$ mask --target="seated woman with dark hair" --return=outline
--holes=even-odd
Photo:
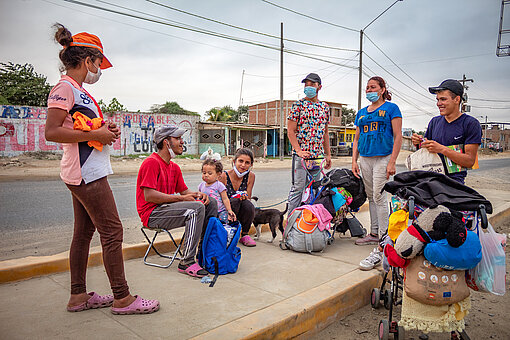
[[[233,164],[233,169],[223,172],[219,179],[226,187],[228,196],[230,200],[231,207],[242,227],[240,243],[248,247],[256,246],[256,242],[248,235],[250,229],[255,215],[255,207],[250,201],[255,180],[255,174],[250,171],[254,161],[254,157],[252,151],[246,148],[241,148],[235,153]]]

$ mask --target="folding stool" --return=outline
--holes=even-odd
[[[183,255],[181,251],[181,247],[184,237],[182,237],[178,245],[171,234],[169,230],[165,229],[157,228],[148,228],[142,225],[141,230],[144,236],[149,243],[149,245],[145,253],[143,260],[146,265],[158,267],[163,268],[167,268],[171,266],[175,259],[181,260]],[[168,255],[161,254],[156,248],[154,243],[155,243],[156,238],[159,233],[164,233],[166,232],[176,248],[176,250]],[[166,265],[161,265],[156,263],[152,263],[146,260],[152,247],[158,256],[165,258],[170,259],[170,262]],[[151,241],[148,237],[144,229],[156,232],[155,233]]]

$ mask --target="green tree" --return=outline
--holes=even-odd
[[[110,116],[117,112],[126,112],[128,111],[127,107],[126,107],[122,104],[114,97],[107,106],[103,100],[99,100],[98,104],[100,107],[102,112]]]
[[[14,105],[39,106],[46,106],[48,97],[51,87],[47,82],[47,77],[43,75],[39,74],[34,71],[34,67],[30,64],[15,64],[9,62],[7,63],[0,63],[0,101],[5,104]]]
[[[241,105],[243,106],[239,106],[237,110],[232,110],[231,116],[229,120],[230,121],[238,122],[243,123],[247,123],[249,115],[248,110],[248,106],[246,105]],[[227,107],[230,108],[230,106]]]
[[[356,111],[354,109],[345,107],[346,106],[342,106],[342,124],[349,124],[354,123],[356,115]]]
[[[233,109],[229,106],[228,105],[226,106],[213,108],[208,111],[206,111],[206,116],[208,121],[235,121],[231,118],[238,113],[237,112],[237,111]]]
[[[167,101],[166,103],[162,104],[155,104],[151,106],[150,110],[152,113],[167,114],[180,114],[195,115],[199,115],[195,112],[189,111],[181,107],[178,103],[174,101],[170,102]]]

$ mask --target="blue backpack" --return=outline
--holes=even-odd
[[[206,232],[204,236],[201,252],[199,255],[199,264],[211,274],[220,275],[236,272],[241,258],[241,251],[237,244],[239,240],[241,232],[241,226],[239,222],[235,222],[230,226],[238,228],[228,245],[228,233],[219,219],[212,216],[209,220]]]

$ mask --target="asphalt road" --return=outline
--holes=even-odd
[[[0,228],[3,236],[0,240],[0,260],[29,255],[49,254],[67,250],[72,233],[73,217],[71,196],[69,191],[61,180],[51,180],[47,181],[26,181],[0,182]],[[123,177],[111,176],[109,181],[114,193],[119,213],[125,228],[125,242],[131,243],[143,241],[139,229],[140,221],[136,211],[135,198],[136,176]],[[274,170],[257,170],[253,194],[259,197],[258,205],[262,207],[281,202],[286,199],[290,186],[290,169],[276,169]],[[473,175],[484,176],[500,173],[502,169],[510,167],[510,159],[490,159],[480,161],[480,169],[473,171]],[[201,174],[197,172],[184,173],[185,182],[190,189],[196,189],[201,181]],[[397,166],[397,172],[405,171],[404,166]],[[283,203],[275,207],[283,210]],[[93,244],[97,244],[97,239]]]
[[[33,230],[43,231],[48,228],[68,228],[73,222],[73,216],[71,196],[69,191],[61,180],[51,180],[49,181],[26,181],[4,182],[0,183],[0,230],[7,232]],[[258,205],[263,207],[286,200],[290,185],[290,176],[288,168],[280,170],[257,170],[253,194],[259,197]],[[113,176],[108,179],[114,194],[121,219],[138,218],[135,201],[136,176],[122,177]],[[480,161],[480,168],[472,173],[477,175],[485,175],[499,168],[507,168],[510,164],[510,159],[492,159]],[[185,182],[190,189],[195,190],[202,180],[199,172],[184,173]],[[397,172],[405,171],[404,166],[397,166]]]

